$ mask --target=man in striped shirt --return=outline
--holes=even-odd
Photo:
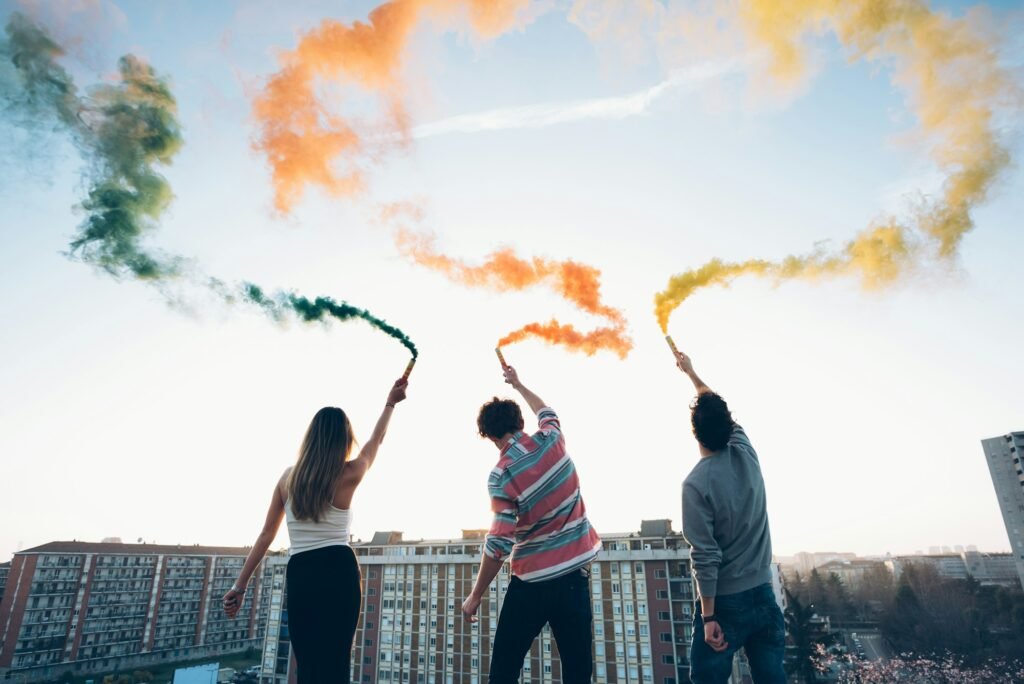
[[[490,665],[489,683],[500,684],[518,681],[524,658],[544,625],[549,623],[558,646],[562,667],[562,681],[568,684],[590,683],[592,674],[592,618],[588,567],[602,546],[587,517],[573,460],[567,454],[558,416],[535,394],[521,384],[514,368],[504,367],[505,380],[515,388],[538,417],[539,430],[531,435],[524,434],[522,411],[514,401],[494,399],[482,406],[478,418],[479,433],[497,447],[501,455],[487,482],[495,519],[487,536],[477,580],[462,609],[469,622],[477,622],[476,613],[482,598],[507,557],[511,559],[512,577],[500,613]]]

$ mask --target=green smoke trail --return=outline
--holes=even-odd
[[[324,321],[332,318],[342,322],[355,319],[362,319],[378,329],[396,339],[408,349],[414,358],[418,358],[418,351],[415,345],[407,335],[398,328],[375,316],[368,311],[351,305],[345,302],[338,302],[329,297],[319,296],[312,300],[293,293],[279,292],[269,297],[259,286],[246,282],[239,287],[242,299],[262,309],[267,315],[276,320],[283,320],[286,311],[290,311],[305,322]]]
[[[160,78],[152,68],[130,54],[119,59],[120,83],[93,87],[86,96],[79,95],[72,77],[57,61],[65,52],[43,29],[21,14],[13,13],[5,26],[6,40],[0,40],[0,113],[7,122],[33,133],[52,128],[67,132],[86,163],[87,198],[81,204],[87,215],[70,244],[70,254],[118,278],[129,276],[160,286],[171,277],[187,276],[187,281],[202,286],[229,304],[240,300],[255,305],[274,320],[282,320],[289,311],[305,322],[362,319],[401,342],[415,356],[419,353],[410,339],[400,330],[367,311],[327,297],[310,299],[281,291],[269,297],[255,284],[243,283],[232,288],[214,277],[203,281],[194,269],[185,273],[183,258],[147,250],[141,240],[153,228],[173,197],[168,181],[153,169],[156,164],[169,165],[183,143],[175,99],[166,81]]]
[[[167,84],[152,68],[130,54],[119,59],[120,83],[97,86],[81,97],[71,77],[56,61],[65,52],[42,28],[15,12],[5,26],[6,40],[0,43],[0,54],[13,68],[13,73],[6,71],[0,87],[4,113],[22,127],[31,131],[47,125],[67,130],[86,163],[87,198],[81,204],[87,215],[70,245],[70,254],[117,277],[130,276],[153,282],[179,273],[182,259],[147,251],[141,243],[144,234],[150,230],[173,198],[168,182],[154,170],[154,164],[168,165],[183,143],[176,115],[176,102]]]

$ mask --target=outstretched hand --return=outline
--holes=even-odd
[[[675,353],[676,359],[676,364],[679,369],[686,374],[689,375],[693,373],[693,367],[692,362],[689,356],[682,352],[677,350]]]
[[[503,369],[504,378],[506,383],[510,384],[514,389],[519,389],[521,386],[516,370],[511,366],[506,365]]]
[[[394,384],[388,395],[387,404],[394,405],[406,399],[406,391],[408,384],[408,380],[404,378],[399,378]]]

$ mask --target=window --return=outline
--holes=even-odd
[[[671,618],[668,611],[658,611],[657,618],[662,621],[667,621]]]
[[[671,665],[675,663],[674,656],[670,654],[662,656],[662,663],[665,664]]]
[[[656,594],[658,599],[666,599],[668,598],[668,594],[666,590],[657,590],[657,594]]]
[[[661,579],[665,578],[666,574],[665,570],[661,569],[659,569],[655,571],[655,577]]]

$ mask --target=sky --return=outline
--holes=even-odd
[[[360,161],[366,186],[356,194],[333,195],[311,185],[282,213],[252,105],[288,54],[321,20],[365,21],[373,2],[141,3],[71,0],[55,3],[0,3],[0,20],[25,11],[67,47],[62,63],[81,86],[112,81],[118,56],[135,53],[168,80],[176,101],[185,144],[163,174],[175,197],[143,244],[186,257],[210,275],[349,301],[402,328],[419,346],[420,358],[375,464],[354,498],[354,536],[367,540],[376,530],[402,530],[406,539],[449,538],[490,524],[485,481],[497,451],[476,435],[476,409],[492,396],[512,396],[492,350],[501,336],[532,321],[560,320],[587,331],[606,323],[542,286],[513,291],[466,287],[400,253],[380,209],[392,202],[416,203],[415,230],[435,235],[438,250],[474,265],[502,246],[525,258],[569,259],[600,269],[602,302],[622,311],[633,346],[626,359],[603,349],[590,356],[531,338],[504,348],[524,383],[558,411],[592,522],[599,532],[637,532],[641,520],[667,518],[680,528],[680,483],[699,458],[686,409],[694,391],[675,365],[654,316],[653,299],[671,276],[718,258],[737,262],[840,247],[881,215],[910,213],[916,201],[941,194],[943,179],[898,74],[887,61],[861,61],[828,30],[812,40],[807,73],[795,82],[772,85],[763,48],[662,33],[650,41],[613,13],[604,34],[582,20],[581,4],[600,15],[602,3],[536,2],[497,36],[474,30],[467,21],[419,22],[403,47],[399,80],[408,142],[394,150],[395,131],[373,128],[381,99],[327,77],[316,86],[327,111],[365,122],[384,150]],[[0,200],[0,559],[47,541],[109,537],[169,544],[249,545],[257,536],[277,478],[294,459],[308,421],[322,405],[343,406],[360,437],[367,437],[409,352],[362,321],[333,325],[275,324],[253,311],[201,297],[171,307],[158,289],[128,277],[118,279],[65,253],[83,218],[83,158],[59,131],[18,131],[5,119]],[[999,552],[1010,549],[979,440],[1024,428],[1022,281],[1024,175],[1013,161],[970,212],[975,224],[952,259],[925,267],[885,287],[865,290],[856,276],[777,282],[751,277],[698,291],[675,311],[668,329],[707,383],[726,398],[757,450],[765,478],[774,549],[783,556],[803,550],[901,554],[956,543]],[[1024,59],[1019,7],[995,2],[981,15],[1004,31],[997,58],[1018,83]],[[1014,160],[1021,154],[1013,108],[994,123]],[[931,5],[954,18],[978,16],[961,2]],[[283,525],[274,547],[288,546]]]

